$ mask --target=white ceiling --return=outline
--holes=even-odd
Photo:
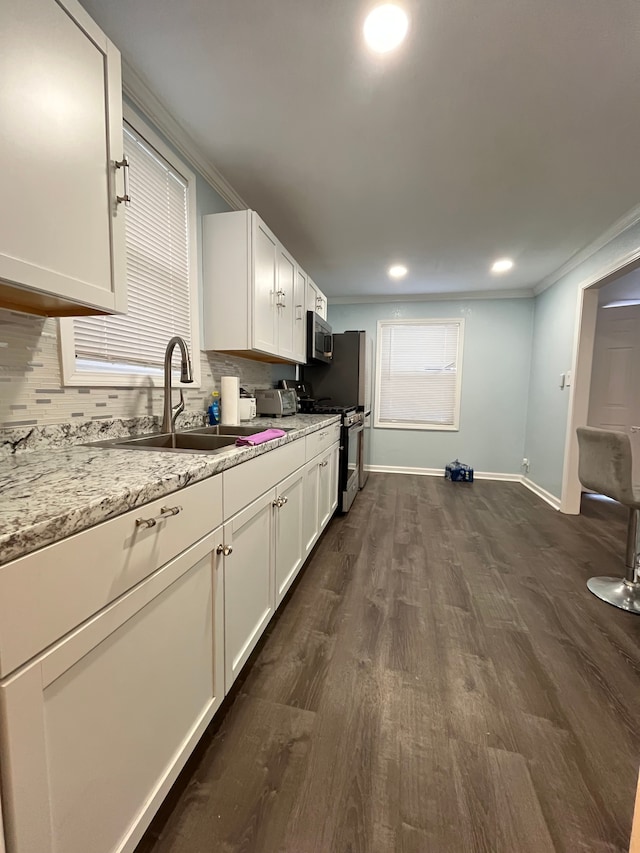
[[[636,107],[640,77],[640,2],[625,0],[406,0],[412,24],[407,43],[394,54],[375,58],[365,51],[360,34],[364,15],[373,4],[352,0],[108,0],[81,1],[226,179],[264,219],[328,295],[422,293],[527,288],[539,283],[640,201],[640,110]],[[513,272],[496,278],[487,272],[491,261],[506,254],[517,262]],[[384,270],[395,260],[408,264],[411,274],[399,284],[390,282]]]

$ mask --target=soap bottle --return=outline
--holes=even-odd
[[[212,401],[208,408],[208,419],[210,425],[216,425],[220,423],[220,407],[219,392],[215,391],[212,394]]]

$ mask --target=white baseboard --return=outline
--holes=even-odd
[[[520,483],[556,510],[560,509],[560,499],[550,493],[523,475],[507,473],[474,471],[474,479],[481,480],[488,480]],[[444,470],[440,468],[426,468],[376,465],[367,465],[366,470],[373,473],[386,473],[409,474],[414,475],[444,477]]]
[[[444,469],[392,466],[370,465],[365,466],[366,470],[375,473],[388,473],[409,474],[423,476],[434,476],[444,478]],[[501,473],[474,471],[474,479],[483,480],[491,480],[513,482],[522,482],[522,474]]]
[[[524,486],[551,506],[556,510],[560,510],[561,500],[528,478],[524,476],[521,481]]]

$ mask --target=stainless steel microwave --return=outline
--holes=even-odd
[[[333,356],[333,339],[331,327],[328,324],[320,315],[313,311],[307,311],[307,362],[319,362],[330,363]]]

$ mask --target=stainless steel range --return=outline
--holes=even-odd
[[[349,510],[360,488],[360,468],[362,457],[362,449],[361,444],[363,436],[365,415],[363,411],[359,411],[354,407],[337,406],[327,402],[327,404],[316,404],[313,408],[313,413],[324,414],[338,414],[342,415],[341,446],[339,461],[339,511],[345,514]]]

